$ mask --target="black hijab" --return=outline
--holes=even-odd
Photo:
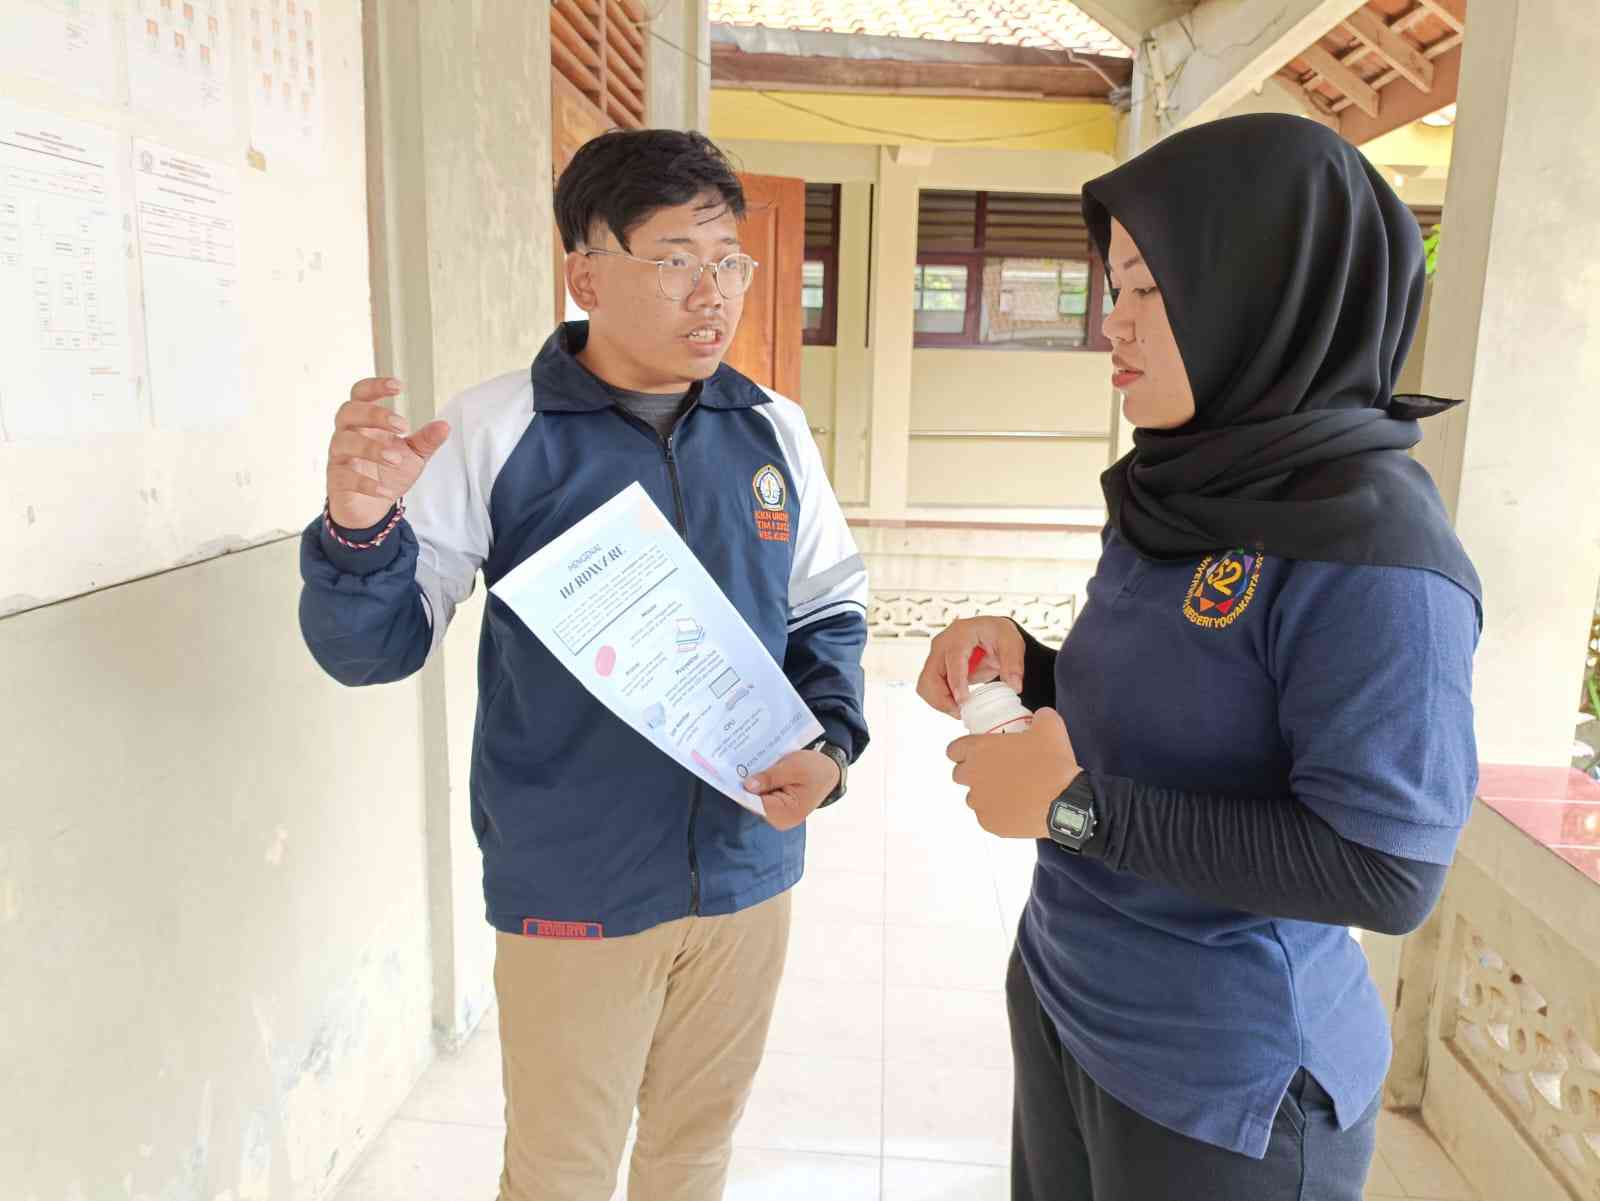
[[[1356,149],[1332,131],[1300,117],[1265,115],[1214,121],[1177,134],[1084,187],[1085,220],[1106,263],[1113,216],[1127,229],[1159,286],[1195,397],[1197,415],[1180,429],[1135,431],[1134,449],[1101,477],[1111,523],[1142,555],[1154,559],[1185,559],[1224,549],[1257,547],[1284,558],[1427,568],[1451,578],[1481,601],[1481,586],[1429,475],[1405,453],[1420,440],[1419,420],[1458,402],[1390,395],[1419,321],[1425,276],[1422,239],[1413,215]]]

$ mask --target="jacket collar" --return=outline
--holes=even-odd
[[[613,408],[612,397],[595,377],[575,357],[588,340],[589,322],[579,321],[560,324],[540,351],[531,366],[535,411],[580,412]],[[748,408],[767,403],[769,398],[757,385],[729,366],[723,363],[709,379],[694,385],[690,392],[697,392],[699,406],[727,410]]]

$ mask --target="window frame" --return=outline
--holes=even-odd
[[[827,185],[833,189],[832,218],[829,245],[822,250],[804,249],[802,262],[821,262],[824,268],[823,299],[820,325],[816,330],[802,329],[803,346],[836,346],[838,339],[839,257],[842,199],[842,185],[835,183]]]
[[[1108,353],[1113,347],[1104,333],[1104,306],[1108,289],[1108,282],[1102,260],[1092,247],[1088,255],[1089,289],[1086,338],[1084,346],[1039,348],[1011,343],[989,343],[981,340],[980,319],[984,268],[989,261],[1010,258],[1046,258],[1061,261],[1084,261],[1072,255],[1040,253],[1036,250],[1007,250],[989,247],[987,223],[989,190],[976,191],[974,247],[970,250],[919,251],[916,256],[917,266],[962,264],[967,266],[969,280],[967,317],[962,334],[913,332],[913,348],[942,349],[971,349],[1006,352],[1059,353]],[[1064,198],[1072,198],[1073,194],[1061,193]]]
[[[962,331],[957,333],[921,332],[915,330],[915,313],[919,310],[913,309],[914,345],[919,346],[942,347],[970,346],[977,339],[982,286],[982,254],[977,252],[929,252],[917,255],[916,266],[964,266],[967,271],[966,304]]]

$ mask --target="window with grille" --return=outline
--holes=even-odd
[[[806,345],[836,345],[839,278],[838,253],[840,210],[840,186],[836,184],[808,184],[806,188],[805,240],[802,279],[803,340]]]
[[[550,7],[552,62],[554,69],[615,125],[635,130],[646,125],[647,103],[646,13],[638,0],[553,0]]]
[[[1081,215],[1079,197],[1063,195],[926,190],[919,197],[918,257],[914,324],[916,345],[931,347],[976,347],[1048,350],[1109,349],[1100,327],[1112,301]]]

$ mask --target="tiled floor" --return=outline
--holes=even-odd
[[[941,749],[960,727],[922,707],[908,687],[873,688],[874,745],[853,773],[850,797],[811,824],[808,876],[797,891],[790,959],[766,1059],[737,1139],[728,1201],[1006,1201],[1010,1101],[1009,1047],[1001,989],[1011,934],[1026,897],[1034,848],[982,834],[950,781]],[[503,1126],[496,1031],[491,1017],[462,1052],[435,1065],[339,1194],[338,1201],[493,1201],[499,1169]],[[1368,1200],[1476,1201],[1476,1196],[1422,1127],[1399,1115],[1385,1114]]]

